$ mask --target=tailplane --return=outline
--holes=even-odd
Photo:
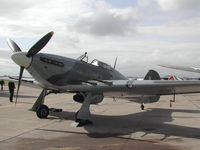
[[[159,74],[157,74],[159,73],[153,70],[149,70],[149,71],[144,78],[144,80],[160,80],[161,79]]]

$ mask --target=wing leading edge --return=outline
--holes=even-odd
[[[122,93],[128,95],[138,95],[136,96],[143,95],[141,96],[148,95],[162,95],[181,94],[196,93],[200,93],[200,81],[196,80],[190,81],[183,81],[157,80],[145,80],[141,81],[133,80],[116,80],[110,81],[112,80],[106,80],[106,82],[112,82],[112,84],[110,85],[99,82],[98,83],[97,81],[95,85],[84,83],[86,84],[78,85],[70,85],[62,87],[59,87],[66,91],[72,91],[91,92],[95,93],[99,92],[106,93]]]

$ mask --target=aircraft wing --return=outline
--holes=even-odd
[[[126,95],[134,96],[162,95],[179,94],[196,93],[200,93],[200,81],[198,80],[187,81],[179,80],[145,80],[141,81],[135,80],[116,80],[110,81],[105,81],[113,84],[107,84],[100,82],[98,82],[95,84],[86,83],[81,85],[69,85],[61,88],[68,91],[91,92],[98,93],[96,92],[101,92],[105,94],[110,92],[110,95],[115,96],[115,94],[120,94],[122,97]]]
[[[159,65],[159,66],[167,68],[180,70],[187,71],[191,72],[200,73],[200,68],[193,67],[187,66],[181,66],[167,65]]]
[[[59,90],[57,91],[68,92],[78,92],[76,91],[83,92],[104,93],[104,95],[120,97],[132,97],[143,96],[158,95],[162,95],[179,94],[196,93],[200,93],[200,81],[198,80],[190,80],[186,81],[180,80],[105,80],[103,81],[90,81],[82,84],[74,85],[69,85],[55,88],[53,88]],[[22,85],[35,88],[42,88],[42,86],[38,83],[33,81],[33,82],[22,80]],[[0,80],[4,79],[3,80],[8,82],[11,81],[16,83],[17,85],[18,81],[18,80],[13,78],[5,77],[1,77]]]
[[[21,83],[22,85],[34,88],[38,88],[41,89],[42,87],[38,82],[31,80],[33,81],[22,79]],[[15,82],[13,83],[18,84],[18,79],[14,77],[11,77],[7,76],[5,77],[0,77],[0,80],[4,80],[6,82]]]

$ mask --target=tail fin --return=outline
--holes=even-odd
[[[155,71],[153,70],[149,70],[149,71],[144,78],[144,80],[160,80],[161,79],[159,74]]]

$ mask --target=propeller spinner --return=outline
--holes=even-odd
[[[37,42],[31,47],[27,53],[25,52],[21,52],[21,50],[17,44],[13,41],[11,39],[7,39],[7,42],[9,46],[14,53],[11,57],[14,62],[20,66],[20,70],[18,84],[16,98],[15,105],[17,102],[18,94],[21,83],[22,76],[23,74],[24,68],[28,68],[31,64],[32,60],[32,57],[38,53],[48,42],[50,40],[54,33],[55,32],[51,31],[44,36]]]

